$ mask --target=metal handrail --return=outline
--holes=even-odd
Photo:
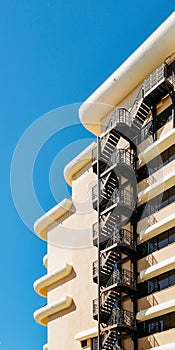
[[[96,161],[97,159],[97,146],[93,148],[92,151],[92,162]]]
[[[164,63],[157,68],[145,79],[137,96],[130,111],[129,111],[125,108],[120,108],[115,110],[111,115],[109,119],[109,121],[105,129],[105,131],[109,130],[116,127],[118,124],[123,123],[131,127],[137,110],[140,102],[149,91],[151,90],[162,80],[167,78],[166,73],[166,69],[167,65]]]
[[[117,230],[115,227],[113,235],[111,237],[108,241],[104,249],[105,249],[113,245],[118,243],[119,244],[129,245],[132,248],[136,248],[136,242],[133,238],[133,233],[126,229]]]
[[[111,317],[109,319],[107,323],[107,326],[112,326],[114,325],[134,327],[136,326],[136,322],[135,320],[134,313],[128,310],[116,308],[115,307],[112,311]]]
[[[131,166],[131,164],[134,168],[134,155],[129,151],[125,149],[118,149],[116,152],[112,153],[111,158],[109,162],[109,165],[125,164]]]
[[[107,205],[108,208],[114,204],[124,204],[133,207],[135,206],[134,196],[133,193],[132,193],[126,189],[120,189],[116,188],[113,193]]]
[[[92,189],[92,201],[94,202],[98,197],[98,185],[97,184],[93,186]]]
[[[95,260],[93,263],[93,276],[96,276],[98,273],[98,260]]]
[[[127,285],[131,287],[136,287],[136,278],[134,276],[133,272],[126,269],[117,270],[119,269],[116,270],[115,269],[107,282],[106,287],[108,287],[114,284]]]
[[[129,125],[127,126],[131,126],[130,114],[128,110],[125,108],[118,108],[120,109],[116,109],[111,115],[108,123],[105,129],[105,131],[106,131],[115,127],[119,124],[123,123]]]
[[[97,222],[93,224],[92,227],[93,239],[97,239],[98,235],[98,222]]]
[[[165,78],[165,63],[163,63],[154,71],[149,75],[149,77],[144,80],[143,84],[144,94],[145,94],[154,87],[163,79]]]

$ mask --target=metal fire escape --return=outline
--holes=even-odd
[[[145,80],[133,105],[130,111],[123,108],[118,109],[113,112],[105,129],[98,139],[98,144],[97,149],[93,153],[93,171],[98,175],[98,184],[92,188],[92,198],[93,208],[98,211],[98,222],[93,225],[93,243],[98,249],[98,260],[93,263],[93,281],[98,284],[98,298],[93,301],[93,316],[98,322],[98,350],[116,350],[123,349],[123,339],[127,337],[131,338],[133,342],[133,349],[138,350],[137,341],[136,323],[137,303],[137,299],[136,295],[137,287],[137,259],[136,255],[137,235],[137,214],[136,210],[137,188],[136,174],[137,148],[136,146],[139,141],[140,130],[148,115],[151,111],[154,121],[156,103],[168,94],[174,99],[174,64],[170,66],[162,64]],[[118,148],[118,143],[122,136],[128,143],[128,147],[123,149]],[[153,133],[157,132],[153,124]],[[124,306],[129,304],[129,308]]]

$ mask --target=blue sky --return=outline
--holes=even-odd
[[[58,107],[83,102],[175,9],[174,1],[166,1],[158,0],[142,2],[137,0],[133,2],[129,1],[79,0],[75,1],[45,0],[1,0],[0,7],[0,44],[1,48],[0,63],[1,138],[1,250],[0,254],[1,276],[0,349],[36,350],[41,349],[46,340],[46,328],[35,324],[32,314],[34,310],[45,304],[46,300],[36,295],[32,288],[33,281],[47,272],[42,265],[42,258],[46,251],[46,245],[29,230],[18,215],[12,200],[10,185],[10,171],[12,156],[19,139],[30,125],[44,114]],[[42,207],[47,210],[63,199],[69,193],[62,174],[63,166],[93,138],[81,125],[66,129],[50,138],[43,146],[36,159],[33,176],[34,180],[35,191]],[[73,142],[72,146],[65,148],[60,159],[54,168],[52,179],[56,201],[52,194],[49,183],[49,173],[54,160],[60,150]],[[76,106],[73,110],[69,109],[65,118],[68,124],[79,123]],[[37,213],[33,213],[33,208],[27,206],[27,197],[25,193],[23,200],[23,208],[29,211],[31,218],[35,217]],[[23,175],[22,164],[19,168],[19,177]],[[31,149],[34,141],[34,136],[31,140]],[[84,142],[74,142],[84,138]]]

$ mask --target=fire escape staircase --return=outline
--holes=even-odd
[[[102,293],[100,301],[100,318],[104,320],[105,321],[109,319],[111,313],[115,303],[118,297],[118,292],[114,291],[115,290],[111,290],[103,293],[102,291]],[[94,319],[98,320],[98,299],[94,299],[96,300],[93,300],[93,315]]]
[[[99,283],[99,292],[100,302],[98,311],[98,298],[94,302],[93,317],[99,321],[99,326],[101,346],[101,350],[112,350],[121,349],[118,344],[118,340],[128,334],[134,342],[134,349],[137,343],[136,338],[135,303],[136,281],[137,272],[136,261],[136,235],[123,228],[127,220],[132,214],[135,207],[135,191],[133,186],[131,192],[126,188],[127,183],[131,183],[129,174],[124,185],[120,178],[123,174],[119,165],[124,164],[129,159],[128,167],[135,171],[135,159],[131,163],[131,158],[124,154],[124,150],[117,150],[117,145],[121,136],[131,143],[130,144],[132,150],[131,155],[135,155],[136,147],[136,139],[149,113],[152,112],[154,120],[154,110],[157,102],[158,102],[172,91],[174,92],[174,88],[171,78],[171,71],[166,64],[162,64],[145,80],[136,98],[130,111],[123,108],[116,109],[111,116],[108,124],[99,141],[100,150],[96,160],[99,162],[99,174],[100,188],[99,199],[97,193],[97,188],[93,193],[93,199],[97,208],[97,200],[100,200],[99,211],[99,257],[100,267],[96,260],[93,264],[93,279],[95,283]],[[123,297],[129,297],[133,303],[133,312],[123,309]],[[123,262],[129,260],[131,261],[132,267],[131,271],[123,268]],[[98,226],[94,227],[94,235],[98,235]],[[113,171],[113,165],[117,167],[117,172]],[[119,222],[122,216],[123,222]],[[96,246],[98,240],[96,236]],[[122,183],[121,187],[118,186]]]
[[[101,146],[100,155],[100,159],[107,163],[110,161],[111,157],[111,155],[115,149],[117,145],[120,138],[120,136],[113,128],[108,134],[101,138],[101,143],[100,141]]]
[[[116,263],[119,257],[119,254],[116,252],[111,250],[111,251],[106,252],[102,252],[101,258],[100,275],[101,284],[104,285],[102,284],[106,282],[107,279],[108,281],[109,276],[113,270]]]

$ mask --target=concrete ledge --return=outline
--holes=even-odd
[[[157,181],[153,184],[149,186],[145,189],[139,192],[138,195],[138,200],[142,201],[141,202],[140,204],[148,201],[160,194],[167,190],[175,184],[175,171],[173,171],[168,174],[169,175],[164,176],[161,180]]]
[[[92,338],[98,336],[98,330],[97,325],[96,327],[89,329],[83,331],[75,335],[74,339],[80,341],[90,338]]]
[[[175,268],[175,256],[173,256],[154,265],[145,269],[140,272],[140,278],[144,280],[147,280],[156,276],[162,274]]]
[[[72,270],[72,266],[68,264],[65,263],[64,265],[60,267],[56,270],[49,274],[47,274],[44,276],[43,276],[34,282],[34,288],[35,292],[42,296],[47,297],[47,288],[66,277],[69,276]]]
[[[71,305],[73,300],[71,297],[65,296],[64,298],[60,299],[57,301],[48,305],[46,305],[39,309],[34,312],[34,318],[36,322],[44,326],[47,326],[49,317],[62,311],[69,308]]]
[[[148,350],[171,350],[175,349],[175,342],[169,344],[163,345],[162,345],[155,347],[147,349]]]
[[[84,126],[94,134],[99,135],[100,133],[101,120],[114,109],[115,106],[119,105],[136,87],[142,83],[145,78],[165,60],[165,58],[171,55],[175,49],[174,36],[175,38],[175,12],[173,12],[169,18],[132,54],[98,89],[81,105],[79,112],[80,119]]]
[[[175,311],[175,299],[172,299],[172,300],[160,304],[141,311],[137,313],[136,318],[137,320],[142,321],[143,321],[156,317]]]
[[[71,212],[71,208],[73,207],[73,204],[71,199],[66,198],[45,214],[35,222],[34,226],[34,230],[37,235],[42,239],[46,241],[47,241],[47,228],[55,222],[64,217],[67,213]]]
[[[147,163],[163,152],[167,149],[174,144],[175,134],[175,129],[173,129],[168,132],[162,137],[161,137],[156,141],[149,146],[142,152],[138,155],[138,157],[142,164],[146,164]]]
[[[43,258],[43,264],[47,269],[48,267],[48,254],[46,254]]]
[[[71,186],[72,184],[72,180],[73,176],[81,170],[86,166],[92,162],[92,151],[96,146],[96,142],[91,143],[88,147],[75,157],[72,161],[68,163],[64,169],[64,176],[67,183]]]
[[[169,344],[157,346],[154,348],[146,349],[149,350],[171,350],[175,349],[175,343],[169,343]]]
[[[48,350],[48,344],[44,344],[46,345],[43,345],[43,350]]]
[[[174,227],[175,225],[175,214],[173,214],[152,225],[144,230],[141,231],[139,235],[139,238],[140,242],[146,241],[165,231],[170,229]]]

